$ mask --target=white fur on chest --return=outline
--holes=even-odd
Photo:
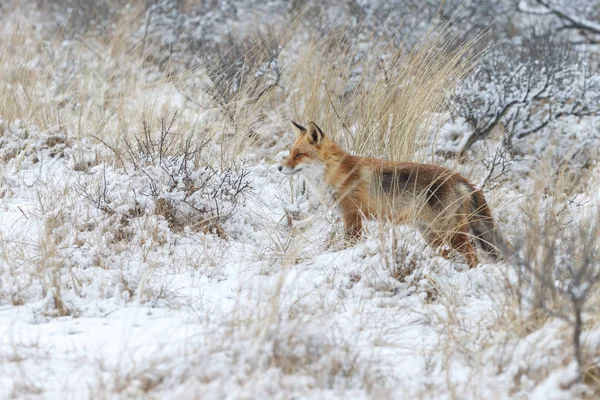
[[[338,205],[337,202],[337,191],[331,186],[326,184],[324,180],[320,182],[316,182],[310,179],[306,179],[308,185],[311,190],[315,195],[321,204],[328,208],[332,210],[336,209]]]
[[[303,176],[312,192],[313,192],[321,204],[330,209],[333,210],[338,207],[337,200],[338,197],[336,188],[326,183],[325,176],[323,167],[313,165],[305,169]]]

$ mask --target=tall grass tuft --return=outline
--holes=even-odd
[[[430,126],[436,115],[445,110],[455,84],[472,70],[480,56],[475,50],[476,38],[465,41],[453,39],[448,25],[437,24],[430,27],[419,42],[410,46],[390,37],[366,37],[356,41],[344,33],[333,33],[324,41],[316,36],[303,48],[300,58],[296,63],[293,84],[299,91],[294,96],[292,115],[302,121],[315,120],[347,149],[359,155],[380,157],[396,160],[418,160],[432,151],[423,152]]]

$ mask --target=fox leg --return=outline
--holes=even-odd
[[[479,263],[476,251],[475,250],[464,227],[460,227],[456,233],[454,233],[450,239],[450,243],[452,247],[464,256],[470,268],[475,268]]]
[[[343,210],[342,217],[344,225],[346,239],[351,241],[355,241],[361,237],[362,233],[362,216],[358,210]]]

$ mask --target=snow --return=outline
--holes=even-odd
[[[447,260],[426,245],[415,228],[367,222],[365,238],[353,245],[345,244],[340,216],[319,204],[314,194],[295,178],[283,176],[276,168],[290,143],[281,122],[311,105],[295,86],[289,86],[287,99],[273,95],[274,110],[261,116],[257,143],[241,143],[246,149],[234,164],[212,158],[228,150],[231,128],[216,109],[197,107],[178,84],[176,75],[156,83],[158,67],[101,52],[101,57],[77,52],[78,40],[62,39],[56,55],[58,70],[49,89],[41,79],[33,84],[44,110],[84,108],[75,125],[42,118],[43,125],[0,114],[0,398],[96,398],[225,399],[508,398],[568,399],[591,394],[589,386],[579,381],[572,353],[572,325],[564,318],[534,312],[534,288],[515,263],[494,262],[481,253],[482,264],[473,270],[455,253]],[[514,143],[521,152],[511,162],[511,168],[484,192],[506,237],[520,250],[528,228],[526,216],[545,215],[560,205],[570,224],[597,219],[600,202],[597,175],[598,118],[569,117],[542,131]],[[169,45],[200,47],[205,41],[222,42],[226,29],[249,33],[254,18],[235,19],[247,11],[225,0],[213,10],[186,15],[175,1],[165,0],[146,10],[149,28],[160,40],[148,44],[148,54],[158,54]],[[182,122],[172,133],[176,149],[189,137],[199,139],[210,127],[218,131],[209,144],[193,156],[162,153],[152,141],[160,129],[150,127],[151,142],[127,149],[121,141],[138,127],[128,121],[167,114],[178,109]],[[566,202],[556,203],[549,190],[541,189],[539,210],[529,210],[532,188],[548,154],[553,167],[567,162],[576,174],[564,180],[588,179]],[[472,130],[463,118],[444,114],[430,144],[449,153],[463,148]],[[598,295],[593,291],[585,311],[582,346],[591,370],[599,361]],[[436,160],[468,174],[478,184],[485,176],[486,166],[470,152],[463,161]],[[66,81],[78,82],[89,67],[89,88],[74,98],[58,89]],[[301,52],[297,51],[305,33],[284,46],[281,66],[299,62]],[[123,159],[119,160],[110,148],[89,135],[99,119],[104,130],[97,136],[120,149]],[[287,3],[248,1],[247,10],[286,9]],[[388,2],[362,2],[368,15],[393,8]],[[23,64],[34,77],[45,64],[40,54]],[[334,25],[343,25],[345,16],[330,7],[324,18]],[[202,71],[179,65],[198,85],[208,79]],[[271,63],[262,64],[255,75],[272,84]],[[501,145],[495,136],[472,147],[473,152]],[[191,91],[200,105],[209,96],[194,86]],[[136,41],[144,36],[144,26],[131,34]],[[582,282],[577,293],[596,290]],[[567,262],[572,255],[559,253],[555,259]],[[2,28],[4,37],[13,35],[9,24]],[[548,186],[558,178],[549,170]],[[415,19],[405,29],[425,23]],[[118,114],[111,99],[119,98]],[[25,95],[15,88],[15,100]],[[361,52],[370,50],[365,40]]]
[[[13,194],[1,198],[1,234],[4,245],[2,290],[22,304],[3,303],[0,313],[0,358],[2,362],[3,396],[39,393],[43,398],[92,397],[104,392],[126,397],[139,397],[148,392],[163,398],[258,398],[294,395],[300,398],[393,397],[450,397],[449,386],[461,399],[508,394],[519,365],[542,369],[547,361],[531,348],[549,346],[532,338],[522,352],[514,351],[511,361],[501,360],[493,350],[498,310],[506,299],[507,264],[486,264],[469,271],[461,259],[449,261],[436,256],[411,228],[384,228],[383,239],[378,239],[379,226],[370,223],[366,240],[348,248],[328,245],[331,234],[342,235],[334,214],[310,204],[304,194],[289,193],[288,178],[276,171],[276,163],[262,161],[249,168],[252,194],[225,224],[230,236],[226,239],[188,229],[175,234],[161,217],[146,215],[133,218],[129,225],[134,229],[127,244],[114,239],[113,219],[72,188],[75,182],[94,180],[101,170],[109,176],[111,207],[124,215],[130,210],[130,193],[137,193],[138,204],[150,201],[136,185],[136,178],[106,167],[94,167],[88,172],[74,171],[68,158],[50,157],[48,149],[37,152],[38,163],[18,169],[12,161],[4,177]],[[58,288],[69,315],[61,315],[56,307],[45,275],[57,274]],[[282,222],[291,208],[309,221],[296,231]],[[536,386],[536,393],[557,392],[557,384],[550,382]],[[393,278],[394,262],[408,275],[404,281]],[[56,221],[51,242],[45,235],[50,221]],[[535,333],[550,340],[555,326]],[[401,245],[392,251],[391,229]],[[37,276],[40,263],[50,270]],[[25,253],[14,258],[16,248]]]

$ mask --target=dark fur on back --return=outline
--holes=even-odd
[[[450,185],[447,181],[446,177],[440,176],[430,184],[427,189],[427,201],[431,207],[435,208],[439,205],[443,205],[443,200],[447,195],[447,194],[450,189]]]
[[[384,192],[389,193],[398,193],[406,190],[411,180],[411,176],[410,172],[398,170],[399,169],[393,169],[391,170],[383,170],[381,174],[381,187]]]
[[[451,188],[448,181],[449,175],[441,174],[432,182],[429,182],[425,176],[419,174],[419,166],[416,166],[409,168],[403,168],[385,169],[381,171],[381,181],[380,183],[382,191],[389,194],[393,193],[398,194],[403,193],[408,191],[415,195],[424,195],[427,202],[432,208],[443,204],[443,200]],[[425,193],[416,193],[417,188],[427,186]]]

